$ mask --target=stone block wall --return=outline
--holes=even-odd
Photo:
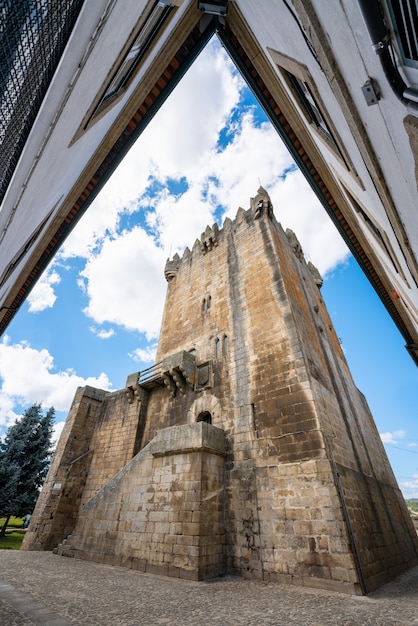
[[[58,547],[58,553],[101,562],[126,566],[148,572],[198,580],[219,576],[225,572],[224,487],[223,483],[225,444],[223,431],[203,422],[190,425],[178,426],[159,431],[158,435],[84,507],[71,537]]]
[[[416,549],[418,542],[413,523],[404,503],[402,495],[397,487],[343,466],[337,465],[337,470],[340,478],[343,496],[352,530],[353,543],[359,559],[359,573],[368,592],[375,590],[384,583],[416,564]]]
[[[65,537],[70,533],[76,522],[82,494],[87,478],[92,457],[92,451],[90,447],[91,438],[107,392],[89,387],[77,389],[50,467],[32,516],[30,527],[26,533],[21,550],[52,550]]]
[[[238,463],[231,473],[231,490],[238,492],[236,499],[242,502],[241,506],[236,506],[234,510],[236,521],[228,565],[229,570],[244,577],[309,586],[313,586],[352,593],[360,591],[355,563],[349,545],[349,539],[338,493],[333,483],[332,468],[328,460],[324,460],[263,466],[252,462]]]
[[[33,514],[30,526],[23,542],[22,549],[31,550],[35,549],[50,550],[71,533],[78,518],[79,509],[109,481],[133,457],[136,434],[139,420],[140,401],[129,403],[125,390],[111,393],[87,386],[77,390],[51,465]]]
[[[139,418],[141,407],[141,401],[136,398],[133,402],[129,402],[125,389],[109,395],[103,404],[91,437],[90,447],[93,451],[89,472],[81,499],[82,506],[92,498],[112,478],[131,460],[135,452],[135,445],[136,433],[139,426]]]

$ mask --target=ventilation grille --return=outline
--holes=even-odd
[[[418,4],[416,0],[390,0],[388,3],[394,23],[395,32],[404,57],[405,64],[409,65],[418,66],[418,37],[417,33],[418,27]]]

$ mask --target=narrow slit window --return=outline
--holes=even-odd
[[[225,357],[227,356],[228,352],[228,336],[226,335],[224,335],[222,345],[222,356]]]

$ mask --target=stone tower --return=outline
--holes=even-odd
[[[356,388],[321,296],[321,277],[312,263],[307,263],[294,232],[284,232],[274,216],[269,195],[261,187],[248,210],[239,209],[235,220],[226,219],[221,229],[208,227],[191,249],[167,262],[165,271],[168,287],[156,363],[146,371],[129,375],[125,389],[112,393],[87,387],[78,390],[24,543],[25,549],[55,549],[61,554],[127,566],[151,572],[200,580],[227,573],[258,579],[308,585],[356,593],[367,593],[417,562],[418,540],[364,397]]]

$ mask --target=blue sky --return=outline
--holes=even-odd
[[[247,209],[260,184],[269,191],[278,221],[297,232],[307,258],[318,267],[324,278],[323,294],[356,383],[367,398],[399,484],[406,497],[418,497],[417,369],[404,347],[404,341],[320,205],[216,39],[208,45],[77,226],[0,340],[0,434],[33,401],[56,408],[57,435],[61,429],[77,386],[88,384],[107,389],[122,388],[129,373],[149,367],[154,357],[166,287],[163,271],[166,258],[191,246],[208,224],[235,216],[239,206]]]

